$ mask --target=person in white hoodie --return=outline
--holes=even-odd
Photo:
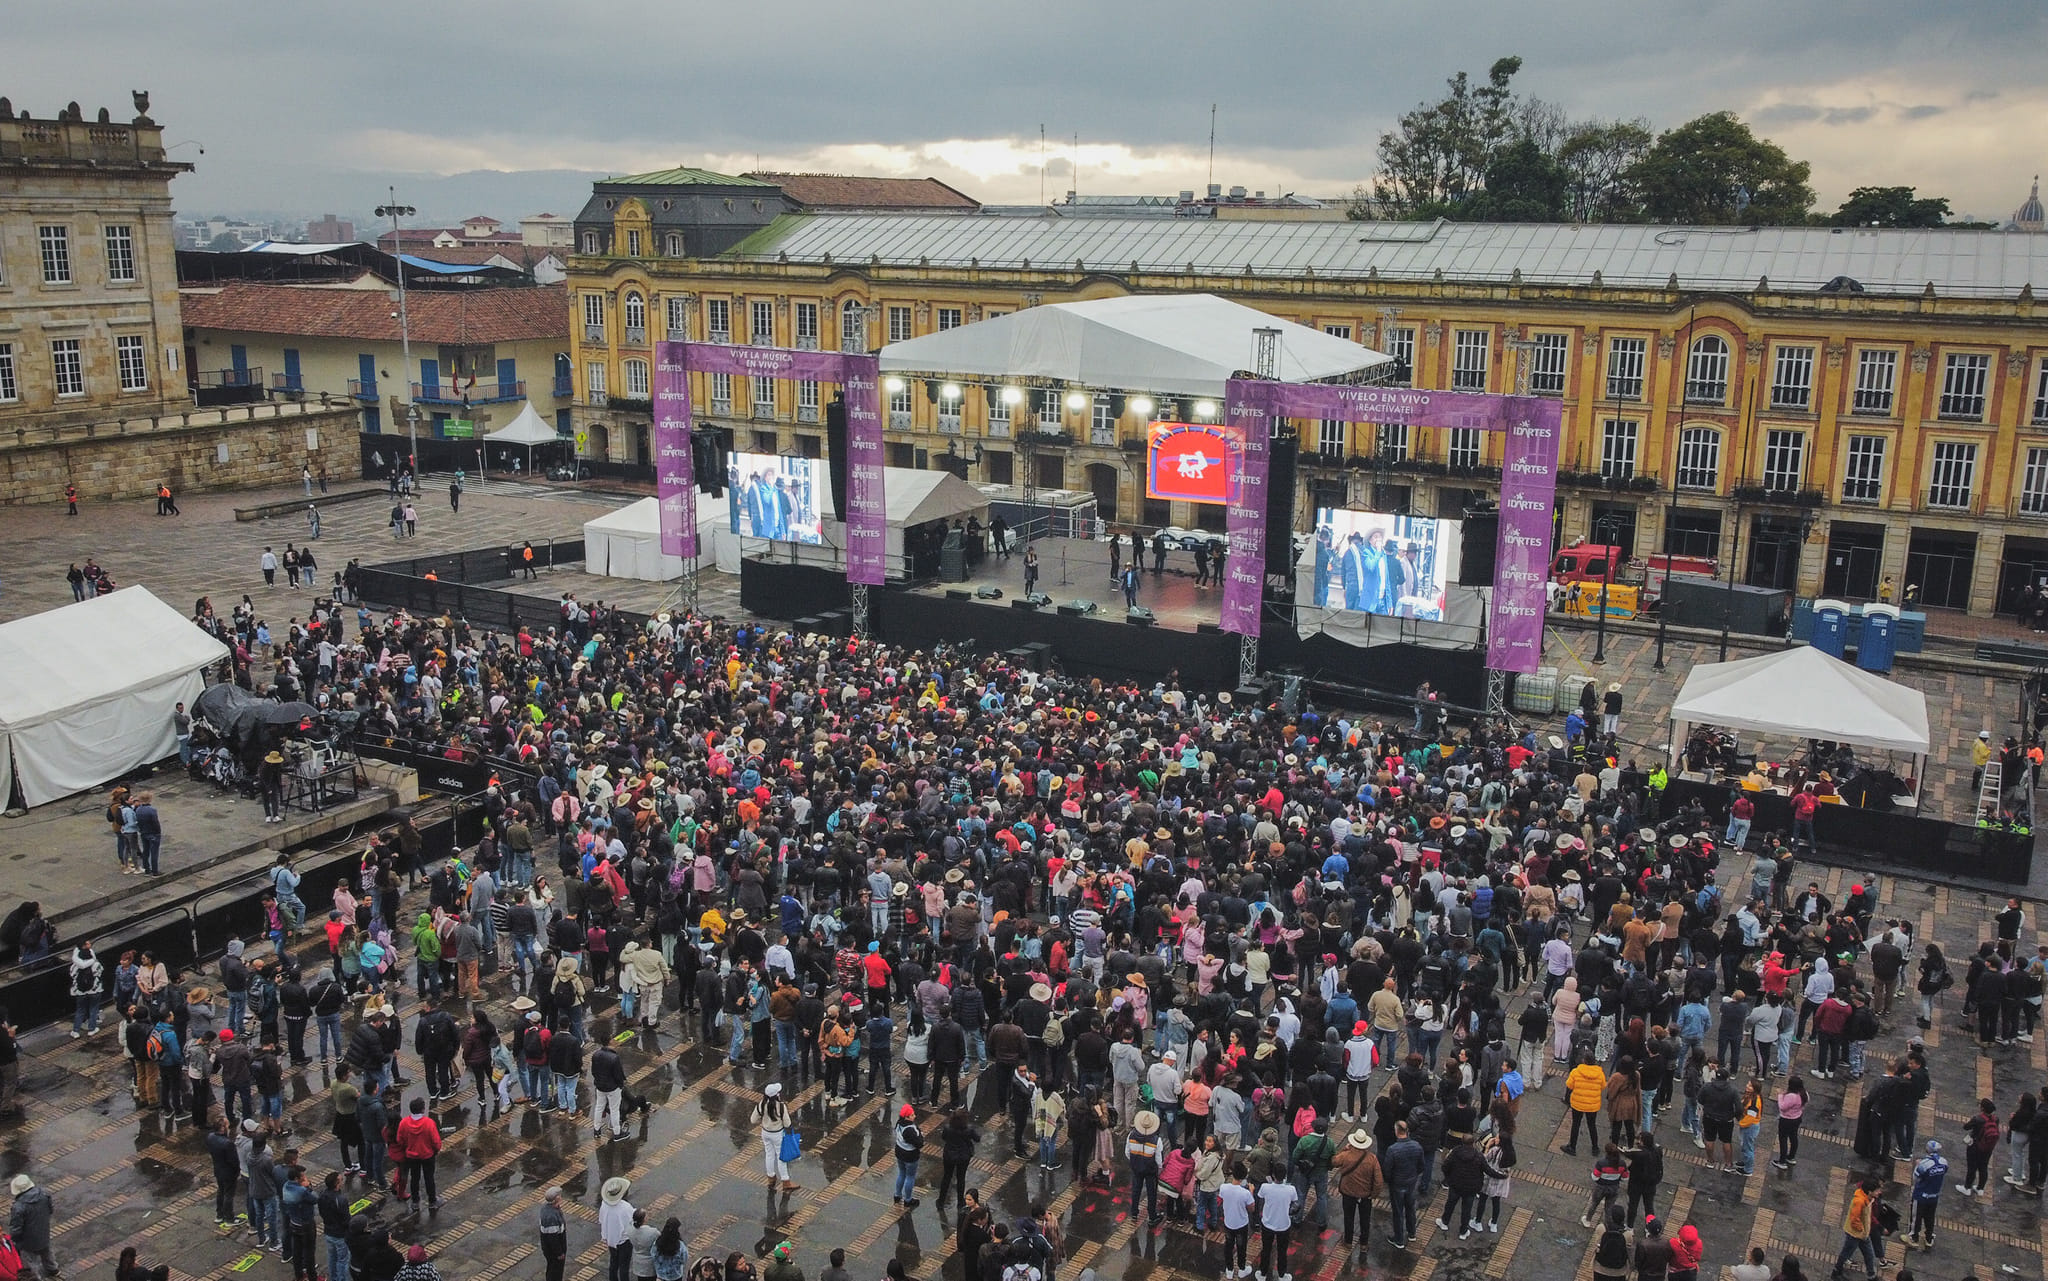
[[[74,1020],[70,1036],[74,1041],[89,1033],[97,1033],[100,1029],[100,1010],[104,988],[104,968],[93,951],[91,939],[85,939],[70,953],[69,990],[74,999]]]

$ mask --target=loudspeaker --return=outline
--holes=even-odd
[[[1196,624],[1196,633],[1206,635],[1219,635],[1223,633],[1219,623],[1201,622]]]
[[[946,598],[950,600],[965,601],[973,599],[974,593],[967,589],[961,588],[955,588],[946,590]]]
[[[1143,627],[1148,627],[1156,620],[1151,610],[1142,607],[1132,606],[1127,609],[1126,622]]]
[[[1013,609],[1032,611],[1038,610],[1042,602],[1034,597],[1013,598],[1010,603]]]
[[[992,586],[981,586],[974,590],[975,598],[985,600],[1002,600],[1005,592],[1000,587]]]
[[[1298,451],[1297,438],[1291,432],[1274,437],[1269,444],[1266,529],[1266,574],[1282,576],[1291,584],[1293,575],[1292,539],[1297,482],[1296,477]]]
[[[1457,581],[1462,586],[1492,586],[1495,577],[1499,528],[1498,511],[1465,516],[1462,525],[1462,548]]]
[[[846,519],[848,459],[847,436],[847,415],[843,395],[837,393],[825,409],[826,445],[830,489],[834,510],[842,521]]]

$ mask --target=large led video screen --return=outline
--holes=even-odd
[[[730,529],[735,535],[815,545],[822,542],[821,507],[829,500],[827,461],[822,459],[739,452],[730,456],[728,467]]]
[[[1228,439],[1222,427],[1158,421],[1149,427],[1147,439],[1146,494],[1154,500],[1223,503],[1228,500],[1229,458]]]
[[[1317,607],[1433,621],[1443,620],[1447,586],[1456,580],[1461,549],[1461,524],[1457,521],[1324,507],[1315,514],[1313,604]]]

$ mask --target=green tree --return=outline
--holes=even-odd
[[[1505,145],[1492,159],[1485,170],[1483,190],[1466,199],[1457,215],[1479,221],[1516,222],[1555,222],[1565,218],[1567,177],[1564,167],[1533,138],[1525,137]]]
[[[1577,222],[1627,222],[1641,219],[1641,196],[1630,176],[1634,167],[1647,155],[1656,138],[1648,121],[1641,119],[1605,121],[1594,119],[1572,125],[1555,152],[1566,179],[1566,217]]]
[[[1791,160],[1778,145],[1756,136],[1734,113],[1724,111],[1701,116],[1661,135],[1643,158],[1628,169],[1627,179],[1640,190],[1643,213],[1652,221],[1695,224],[1788,225],[1805,223],[1815,198],[1809,185],[1810,165]]]
[[[1483,188],[1486,170],[1498,151],[1516,137],[1518,103],[1509,84],[1522,65],[1518,56],[1501,57],[1490,67],[1485,84],[1475,86],[1462,70],[1447,82],[1448,92],[1440,101],[1420,103],[1402,116],[1396,128],[1381,135],[1378,146],[1379,167],[1373,182],[1373,202],[1393,216],[1418,219],[1456,213],[1465,200]]]
[[[224,232],[214,237],[203,246],[204,250],[211,252],[238,252],[246,248],[242,241],[232,234]]]
[[[1916,198],[1916,188],[1905,186],[1857,187],[1835,213],[1826,219],[1829,224],[1839,226],[1870,226],[1904,228],[1925,228],[1945,226],[1951,213],[1949,200],[1940,197]]]

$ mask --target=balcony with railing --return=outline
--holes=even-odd
[[[729,329],[714,329],[708,332],[708,341],[714,344],[727,345],[732,344],[732,335]]]
[[[627,345],[640,346],[646,345],[647,339],[647,329],[643,326],[627,326],[624,330],[624,341]]]
[[[912,411],[890,409],[888,413],[887,429],[905,431],[912,429]]]
[[[592,344],[603,344],[605,340],[605,330],[603,325],[585,323],[584,328],[584,342]]]
[[[509,382],[493,382],[416,384],[410,385],[414,401],[425,404],[455,405],[493,403],[525,399],[526,385],[523,380]]]
[[[773,400],[755,400],[750,405],[750,418],[759,421],[774,421],[776,417],[776,406]]]
[[[800,423],[816,424],[821,420],[821,412],[818,405],[800,405],[796,409],[796,421]]]
[[[376,379],[348,379],[347,384],[347,392],[350,398],[359,400],[374,401],[378,399],[378,385]]]
[[[1855,416],[1886,417],[1893,413],[1894,393],[1890,390],[1858,389],[1853,393],[1851,411]]]
[[[565,399],[573,396],[573,379],[566,375],[555,376],[552,382],[552,395],[558,399]]]
[[[948,409],[941,407],[936,413],[936,421],[938,432],[950,434],[960,434],[962,430],[962,414],[958,408]]]
[[[271,391],[290,395],[303,395],[305,390],[303,376],[295,373],[279,372],[271,376]]]
[[[721,399],[714,397],[710,402],[710,413],[719,416],[729,416],[733,413],[731,397]]]
[[[799,334],[795,339],[795,348],[799,350],[815,351],[820,349],[819,337],[815,334]]]

